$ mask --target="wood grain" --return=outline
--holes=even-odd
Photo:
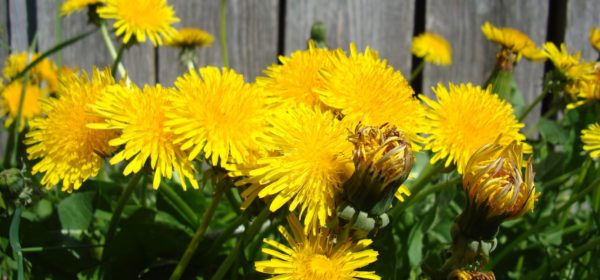
[[[497,26],[512,27],[518,29],[531,37],[537,44],[541,45],[545,41],[548,12],[548,1],[544,0],[522,1],[509,0],[497,1],[455,0],[451,1],[439,0],[428,0],[426,11],[426,30],[439,33],[451,42],[453,49],[453,64],[449,67],[426,66],[424,73],[424,93],[431,97],[432,93],[430,88],[440,82],[446,85],[450,82],[456,83],[469,82],[479,85],[486,81],[495,65],[495,54],[500,48],[486,39],[479,28],[486,20]],[[543,72],[543,63],[537,63],[522,59],[518,64],[514,73],[516,81],[523,93],[526,104],[532,102],[541,92]],[[526,120],[526,124],[534,124],[539,117],[540,111],[539,105]]]
[[[600,1],[593,1],[571,0],[566,4],[568,5],[567,16],[567,23],[565,39],[570,52],[581,51],[584,59],[589,60],[596,60],[598,57],[598,53],[591,45],[589,41],[589,32],[592,27],[600,28]]]
[[[103,40],[99,31],[62,50],[63,65],[80,69],[84,69],[89,72],[93,66],[101,68],[112,66],[112,60]],[[126,51],[123,58],[123,62],[132,80],[141,87],[145,83],[154,83],[156,80],[154,52],[154,48],[148,40],[147,42],[136,45]],[[39,48],[42,52],[56,45],[55,34],[56,10],[60,8],[56,6],[55,1],[38,1],[37,8],[37,15],[39,35]],[[69,15],[62,18],[62,37],[64,41],[87,31],[98,27],[88,23],[87,10],[82,10]],[[113,37],[112,39],[117,49],[120,45],[120,41]],[[109,21],[109,28],[113,22]]]
[[[27,50],[29,46],[28,41],[28,21],[27,12],[26,1],[22,0],[11,0],[8,2],[9,12],[10,16],[9,16],[11,36],[10,37],[10,44],[14,51],[23,51]]]
[[[231,67],[239,73],[243,73],[247,81],[252,81],[268,66],[276,61],[277,52],[279,1],[275,0],[234,0],[228,1],[227,30],[228,50]],[[223,66],[219,41],[220,15],[220,1],[197,1],[175,0],[168,2],[175,7],[177,16],[181,18],[180,27],[196,27],[204,29],[214,35],[216,40],[212,46],[197,50],[198,60],[197,68],[208,65]],[[179,50],[165,47],[159,49],[159,81],[166,85],[171,85],[176,78],[188,69],[181,65],[178,59]]]
[[[285,54],[289,55],[293,51],[306,48],[306,42],[309,37],[311,25],[318,21],[323,23],[327,29],[327,39],[329,47],[334,48],[340,47],[347,50],[350,42],[355,42],[361,51],[367,45],[379,52],[380,56],[387,59],[390,64],[408,77],[411,65],[410,44],[413,31],[414,19],[414,1],[377,0],[373,1],[363,0],[340,0],[330,1],[308,0],[306,1],[287,1],[285,24]]]

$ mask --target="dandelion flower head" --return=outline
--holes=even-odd
[[[426,97],[422,97],[424,102],[430,107],[426,119],[429,135],[426,140],[425,148],[431,150],[434,154],[430,162],[434,163],[440,160],[445,160],[445,166],[456,164],[458,172],[462,174],[469,158],[478,148],[485,144],[492,143],[500,136],[499,143],[505,145],[514,141],[521,142],[526,139],[519,131],[524,125],[518,122],[514,115],[512,106],[501,99],[491,91],[491,87],[484,89],[470,84],[450,85],[448,89],[440,83],[433,90],[437,98],[437,102]]]
[[[166,124],[175,135],[174,143],[180,145],[182,150],[190,149],[189,160],[196,158],[200,153],[214,165],[220,165],[226,168],[228,163],[242,163],[248,160],[252,149],[258,146],[257,139],[264,131],[266,127],[266,117],[269,112],[263,92],[258,87],[245,83],[242,75],[238,74],[233,70],[224,68],[222,71],[215,67],[204,67],[197,71],[192,69],[186,74],[176,80],[175,85],[177,89],[171,97],[172,105],[172,110],[167,114],[168,120]]]
[[[265,89],[266,92],[285,107],[289,107],[299,103],[311,106],[317,106],[323,109],[326,108],[315,89],[323,86],[324,81],[319,72],[332,63],[329,61],[335,52],[340,52],[340,50],[334,51],[323,48],[317,48],[311,40],[308,50],[301,50],[293,52],[290,56],[280,56],[279,60],[282,64],[275,64],[271,66],[264,71],[267,77],[257,77],[257,84]]]
[[[536,61],[545,59],[543,50],[537,48],[534,42],[527,35],[516,29],[506,27],[502,28],[494,26],[490,22],[486,22],[481,26],[481,30],[488,40],[500,45],[504,48],[508,49],[515,53],[520,57],[520,55],[525,56],[527,59]]]
[[[175,35],[176,31],[172,24],[180,21],[175,15],[173,7],[168,5],[167,0],[139,0],[135,1],[127,0],[106,0],[105,5],[98,9],[98,13],[102,19],[113,19],[117,21],[114,24],[117,36],[123,36],[123,42],[128,43],[133,35],[138,42],[145,42],[147,36],[155,47],[163,44],[163,38],[169,38]]]
[[[413,90],[400,72],[393,69],[385,60],[381,60],[376,52],[368,48],[362,53],[357,52],[355,45],[351,44],[349,57],[339,51],[332,59],[331,65],[322,71],[324,85],[317,90],[325,104],[341,111],[345,119],[356,124],[360,122],[368,126],[379,126],[386,123],[396,127],[403,132],[406,138],[413,146],[413,150],[419,151],[419,144],[424,140],[420,134],[424,132],[423,120],[425,113],[425,108],[414,96]]]
[[[600,123],[596,123],[591,125],[586,129],[582,130],[581,139],[584,145],[583,148],[585,151],[589,151],[590,157],[595,158],[600,158]]]
[[[589,39],[592,46],[599,52],[600,52],[600,28],[594,27],[590,30],[589,37]]]
[[[68,0],[64,2],[63,2],[60,8],[60,15],[62,16],[66,16],[78,11],[82,10],[89,6],[99,4],[104,2],[106,0]]]
[[[413,39],[412,44],[411,50],[414,55],[418,57],[422,58],[427,62],[437,65],[441,65],[446,66],[452,64],[452,51],[450,43],[446,39],[440,35],[432,32],[426,32],[417,36]]]
[[[283,226],[279,226],[278,231],[287,240],[287,245],[268,239],[262,241],[271,247],[263,248],[262,252],[272,257],[273,259],[255,262],[256,270],[262,273],[274,275],[273,279],[306,279],[321,280],[356,279],[381,279],[372,271],[362,271],[358,270],[377,260],[378,253],[371,249],[366,249],[372,242],[369,238],[356,241],[348,240],[341,244],[336,244],[335,239],[325,228],[321,229],[315,234],[305,234],[299,221],[295,216],[289,216],[288,221],[291,230],[291,234]]]
[[[114,147],[123,146],[121,150],[110,159],[110,163],[114,165],[123,161],[128,161],[123,173],[127,175],[139,172],[147,161],[154,172],[153,187],[158,188],[163,177],[171,179],[175,170],[181,179],[182,188],[187,189],[186,178],[194,188],[198,188],[198,184],[194,177],[195,171],[191,161],[187,159],[187,154],[183,152],[178,144],[174,144],[175,134],[165,124],[167,120],[166,113],[170,106],[169,98],[172,94],[172,89],[164,88],[160,85],[152,86],[145,86],[143,90],[134,86],[128,87],[121,85],[107,87],[105,96],[96,102],[92,107],[95,113],[104,118],[105,122],[92,124],[87,126],[95,129],[114,130],[119,131],[118,136],[109,141],[109,145]]]
[[[166,41],[167,45],[177,47],[188,48],[199,47],[203,47],[211,45],[215,39],[213,35],[199,28],[193,28],[189,27],[179,29],[173,36]]]
[[[115,148],[109,146],[108,141],[117,136],[116,131],[106,130],[94,130],[86,126],[89,124],[103,121],[103,119],[92,113],[89,105],[102,98],[104,88],[115,83],[109,70],[100,71],[94,68],[90,79],[85,71],[79,76],[77,72],[62,77],[60,84],[57,98],[47,98],[44,104],[46,116],[36,118],[31,123],[31,130],[28,134],[25,142],[28,146],[27,151],[29,159],[40,159],[32,168],[33,174],[44,173],[41,183],[48,188],[52,187],[62,182],[62,191],[70,191],[79,189],[83,182],[89,178],[97,175],[103,163],[103,158],[109,156]]]
[[[5,127],[8,127],[15,122],[18,114],[20,100],[23,89],[25,85],[24,93],[24,97],[19,125],[19,131],[22,131],[28,121],[42,113],[42,99],[48,95],[46,90],[41,88],[36,84],[28,81],[24,86],[22,79],[19,79],[1,87],[0,88],[1,95],[0,102],[0,116],[6,115],[7,117],[4,123]]]
[[[277,110],[269,120],[270,126],[262,142],[266,149],[273,151],[264,158],[258,159],[257,163],[260,167],[249,171],[248,178],[239,182],[252,184],[246,192],[250,193],[257,192],[260,198],[269,197],[274,197],[270,206],[271,211],[276,211],[288,202],[290,211],[300,208],[300,216],[304,219],[305,229],[315,231],[317,227],[324,226],[327,218],[335,212],[335,199],[342,194],[342,184],[352,175],[353,169],[352,154],[353,146],[347,139],[349,125],[337,119],[333,113],[302,105],[284,110]]]

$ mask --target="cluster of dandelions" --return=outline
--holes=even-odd
[[[25,142],[29,159],[36,160],[31,172],[42,174],[41,183],[48,188],[58,187],[69,192],[79,189],[86,180],[97,175],[105,163],[121,166],[124,175],[153,173],[153,187],[158,189],[164,180],[176,180],[185,189],[188,184],[197,189],[203,162],[221,170],[234,181],[244,199],[244,208],[259,200],[274,212],[284,208],[295,214],[288,217],[291,234],[282,226],[278,229],[289,245],[267,239],[263,252],[273,258],[255,263],[257,271],[295,279],[355,278],[378,279],[374,272],[359,270],[377,260],[377,252],[367,248],[372,241],[363,234],[348,234],[347,230],[370,231],[374,226],[356,223],[360,212],[369,217],[361,222],[384,226],[394,193],[400,200],[411,193],[402,184],[411,171],[414,152],[430,152],[432,165],[440,160],[463,176],[463,185],[471,203],[458,220],[453,237],[489,240],[502,220],[516,218],[531,210],[537,197],[530,160],[523,171],[523,154],[532,152],[520,130],[525,126],[515,117],[514,107],[490,86],[484,87],[471,84],[439,84],[433,88],[434,98],[416,95],[403,75],[368,47],[361,51],[352,43],[349,50],[319,48],[310,43],[308,48],[280,58],[280,64],[272,65],[253,83],[245,82],[243,76],[231,69],[213,67],[193,68],[175,80],[174,87],[118,82],[109,70],[63,71],[59,76],[56,67],[46,60],[29,72],[29,81],[11,80],[32,59],[26,53],[11,56],[4,70],[5,78],[11,81],[1,92],[8,126],[16,116],[21,87],[26,87],[21,116],[30,123]],[[166,0],[145,0],[137,3],[121,0],[67,1],[60,12],[66,15],[86,7],[103,20],[114,19],[115,32],[125,43],[150,41],[156,46],[164,40],[183,49],[210,44],[213,36],[194,29],[175,30],[171,25],[179,20]],[[570,108],[599,99],[600,76],[596,67],[549,43],[540,50],[524,33],[508,28],[498,28],[486,23],[481,29],[490,40],[503,46],[497,61],[502,70],[511,70],[522,56],[532,60],[550,59],[562,75],[564,90],[573,101]],[[425,33],[415,38],[412,52],[432,64],[449,65],[452,59],[450,45],[440,35]],[[599,157],[600,127],[596,124],[583,131],[584,148],[593,157]],[[454,256],[447,261],[448,273],[470,273],[460,270],[467,261]],[[590,38],[597,44],[599,35],[594,31]],[[340,218],[348,227],[335,226]],[[482,229],[481,218],[490,226]],[[48,96],[46,87],[56,94]]]

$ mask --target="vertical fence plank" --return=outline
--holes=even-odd
[[[470,81],[478,85],[482,84],[489,76],[495,65],[495,54],[500,48],[487,40],[481,32],[480,27],[486,20],[497,26],[515,27],[530,36],[537,44],[541,45],[545,41],[548,10],[548,1],[544,0],[524,1],[516,1],[512,0],[496,1],[488,0],[484,1],[468,0],[447,1],[443,0],[428,0],[426,11],[426,30],[439,33],[451,42],[453,49],[453,64],[449,67],[425,66],[423,92],[428,95],[432,94],[430,88],[440,82],[446,84],[450,82],[457,83]],[[535,63],[522,59],[517,65],[514,75],[519,86],[523,93],[526,104],[532,102],[541,92],[543,72],[543,63]],[[539,118],[540,108],[538,107],[525,122],[532,125]]]
[[[12,0],[8,3],[10,16],[9,18],[10,22],[10,28],[11,34],[10,43],[12,48],[16,51],[23,51],[27,50],[28,46],[28,22],[26,2],[25,0]]]
[[[234,0],[228,2],[227,29],[228,51],[231,67],[239,73],[243,73],[247,81],[252,81],[265,68],[276,61],[277,51],[278,10],[279,0]],[[215,43],[210,47],[197,50],[198,60],[196,67],[211,65],[223,66],[219,40],[220,18],[220,1],[197,1],[175,0],[170,2],[175,8],[177,16],[182,19],[177,27],[197,27],[205,30],[215,36]],[[179,50],[165,47],[159,49],[159,79],[162,84],[169,85],[180,75],[186,71],[186,67],[180,65],[178,58]]]
[[[410,50],[410,43],[413,31],[414,21],[414,1],[405,1],[383,0],[374,1],[356,0],[342,0],[328,1],[311,0],[307,1],[288,1],[286,9],[285,30],[285,52],[288,56],[293,51],[306,48],[306,41],[309,37],[311,25],[318,20],[327,27],[327,40],[330,47],[335,48],[340,47],[347,50],[350,42],[355,42],[360,49],[364,49],[367,45],[378,51],[382,57],[387,59],[390,64],[407,76],[409,75],[411,61]]]
[[[97,32],[74,44],[62,50],[63,65],[83,69],[89,72],[94,65],[100,68],[109,67],[112,65],[112,60],[105,46],[101,33]],[[155,78],[154,49],[149,41],[136,45],[126,51],[123,58],[123,62],[133,82],[141,86],[145,83],[155,83]],[[40,51],[44,51],[56,45],[55,35],[56,10],[61,8],[55,5],[55,1],[46,0],[37,2],[37,7],[39,43],[39,47]],[[98,27],[88,23],[87,10],[82,10],[74,13],[62,18],[62,39],[66,40],[87,31]],[[112,38],[116,48],[120,47],[120,40]],[[109,20],[109,27],[111,27],[113,22]]]
[[[10,45],[8,34],[9,30],[8,29],[8,22],[9,18],[8,7],[8,1],[0,1],[0,41],[3,46],[0,46],[0,59],[2,67],[4,66],[4,61],[9,52],[8,48]]]
[[[570,51],[581,51],[584,59],[589,60],[595,60],[598,58],[598,54],[594,48],[590,44],[588,35],[591,28],[596,27],[600,28],[600,1],[594,1],[572,0],[567,3],[568,7],[567,16],[567,24],[565,37],[565,41]]]
[[[85,70],[89,73],[94,65],[101,69],[111,65],[111,59],[106,49],[99,31],[65,48],[61,51],[62,61],[64,66]],[[56,45],[55,35],[56,11],[61,7],[57,7],[54,1],[45,0],[37,2],[37,9],[39,37],[39,48],[40,52],[46,51]],[[62,34],[62,40],[66,40],[98,27],[88,24],[87,10],[82,10],[69,15],[62,18],[61,22]]]

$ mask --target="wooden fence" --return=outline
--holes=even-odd
[[[227,27],[230,62],[233,68],[242,72],[250,82],[265,68],[276,61],[277,56],[305,48],[310,27],[316,21],[323,22],[327,28],[329,46],[347,49],[350,42],[354,42],[362,49],[367,45],[376,50],[407,77],[414,64],[410,52],[411,37],[423,30],[437,32],[449,39],[453,48],[453,64],[449,67],[426,66],[422,80],[423,93],[430,94],[430,87],[440,82],[467,82],[482,83],[494,67],[497,46],[486,40],[479,29],[485,21],[501,26],[515,27],[530,35],[535,42],[540,44],[549,39],[568,42],[570,49],[581,50],[584,58],[589,60],[596,59],[596,54],[589,44],[587,33],[592,26],[600,26],[600,1],[594,0],[408,0],[229,0]],[[55,46],[55,31],[57,4],[55,0],[0,0],[0,23],[4,32],[0,32],[0,40],[10,45],[14,51],[25,50],[37,32],[39,52]],[[148,42],[134,47],[125,54],[124,61],[133,81],[139,84],[159,82],[170,85],[177,76],[184,72],[177,59],[177,50],[165,47],[155,48]],[[203,28],[218,37],[220,0],[169,0],[181,21],[178,26],[190,26]],[[88,69],[93,65],[105,66],[112,62],[102,42],[100,31],[61,52],[63,64]],[[544,64],[522,60],[516,68],[515,76],[528,104],[541,92]],[[86,23],[86,12],[79,12],[62,19],[62,38],[66,39],[93,28]],[[201,65],[223,65],[218,39],[212,47],[198,51]],[[539,117],[540,111],[538,107],[526,122],[531,123]],[[0,60],[4,61],[8,49],[0,48]]]

